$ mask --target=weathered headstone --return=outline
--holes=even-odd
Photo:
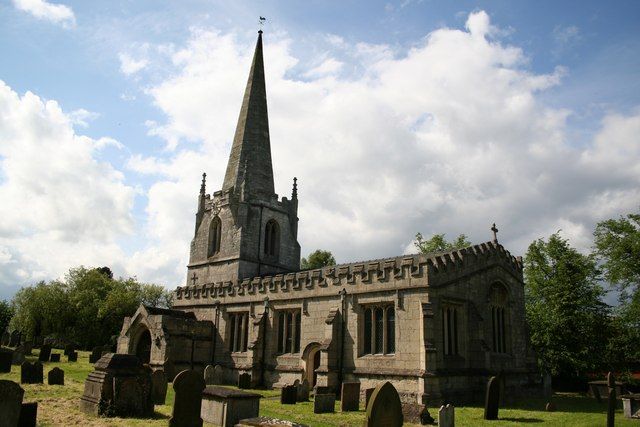
[[[550,412],[555,412],[556,410],[556,405],[552,402],[548,402],[545,406],[545,411]]]
[[[135,355],[119,354],[112,353],[101,358],[95,365],[95,370],[89,374],[85,382],[84,393],[80,402],[80,409],[87,413],[97,415],[127,417],[146,418],[153,415],[152,387],[150,374]]]
[[[308,382],[305,378],[302,382],[297,385],[297,401],[300,402],[305,402],[309,400],[309,384]]]
[[[0,380],[0,415],[2,418],[0,424],[8,426],[14,426],[18,425],[24,391],[17,383],[7,380]]]
[[[159,405],[164,405],[166,397],[167,389],[167,380],[166,376],[162,370],[156,370],[151,374],[152,386],[152,397],[154,404]]]
[[[45,362],[49,361],[51,353],[51,346],[48,344],[43,344],[40,349],[39,359],[37,359],[41,362]]]
[[[375,388],[369,388],[365,389],[365,410],[368,406],[369,402],[372,395],[375,390]]]
[[[430,425],[434,423],[435,421],[428,411],[428,406],[424,405],[421,411],[419,416],[419,420],[421,425]]]
[[[50,357],[50,361],[53,362],[60,362],[60,353],[51,353]]]
[[[247,389],[251,388],[251,375],[248,373],[243,373],[238,376],[238,388],[241,389]]]
[[[68,362],[77,362],[78,354],[76,351],[72,351],[74,352],[69,353],[68,358]]]
[[[608,396],[607,426],[608,427],[614,427],[615,421],[616,397],[616,385],[614,376],[612,372],[609,372],[607,376]]]
[[[58,367],[54,367],[53,369],[48,372],[48,384],[51,385],[64,385],[64,371]]]
[[[18,424],[19,427],[36,427],[37,423],[37,414],[38,402],[29,402],[27,403],[22,403],[21,408]]]
[[[402,405],[398,394],[394,386],[390,382],[386,382],[377,386],[372,395],[366,410],[366,420],[365,425],[368,427],[398,427],[402,426],[404,420],[402,410]]]
[[[21,384],[36,384],[43,383],[43,366],[40,362],[36,362],[32,363],[26,361],[21,364]]]
[[[296,404],[297,400],[297,385],[286,385],[281,390],[280,404]]]
[[[500,396],[500,380],[498,376],[494,376],[489,379],[487,385],[485,398],[484,417],[485,420],[498,420],[498,415]]]
[[[21,365],[25,360],[25,354],[23,345],[21,344],[13,351],[12,358],[12,364],[17,365]]]
[[[32,341],[26,341],[23,343],[24,349],[25,356],[26,355],[32,355],[33,343]]]
[[[216,380],[216,367],[219,367],[219,365],[214,366],[212,365],[207,365],[204,370],[204,376],[205,384],[208,385],[215,385],[219,384]]]
[[[20,341],[20,335],[19,331],[15,330],[11,333],[9,347],[16,347],[19,345]]]
[[[65,345],[64,350],[64,355],[68,356],[70,353],[75,351],[75,345],[70,343],[70,344]]]
[[[11,371],[11,367],[13,358],[13,351],[5,348],[0,348],[0,372],[5,373],[7,373]]]
[[[341,390],[341,412],[354,411],[359,411],[360,386],[360,382],[343,382]]]
[[[101,358],[102,354],[102,348],[103,347],[99,346],[93,348],[89,358],[89,362],[91,363],[95,363]]]
[[[316,392],[314,399],[314,413],[333,413],[335,410],[335,393],[320,393]]]
[[[454,427],[455,423],[454,412],[454,407],[448,403],[446,406],[441,406],[438,412],[438,427]]]
[[[171,417],[169,423],[169,427],[201,427],[203,422],[201,416],[202,392],[206,386],[202,375],[196,371],[192,370],[186,370],[179,373],[175,378],[173,382],[173,387],[175,391],[174,403]]]

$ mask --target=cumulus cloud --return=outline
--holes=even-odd
[[[11,285],[21,284],[47,278],[57,277],[70,268],[80,265],[113,265],[116,270],[123,272],[125,255],[119,244],[119,239],[134,232],[134,223],[131,212],[135,190],[124,183],[124,175],[107,163],[97,160],[97,150],[107,145],[119,144],[111,138],[94,139],[75,133],[73,126],[78,116],[77,112],[66,114],[56,102],[44,100],[30,92],[21,96],[0,80],[0,201],[0,283]]]
[[[119,53],[120,65],[120,69],[122,73],[126,75],[130,75],[135,74],[144,69],[148,64],[148,60],[143,58],[139,59],[134,59],[130,54],[126,53]]]
[[[71,7],[65,5],[50,3],[45,0],[13,0],[14,6],[18,9],[29,13],[39,19],[47,20],[54,23],[59,24],[66,28],[74,27],[76,22],[75,19],[75,15]]]

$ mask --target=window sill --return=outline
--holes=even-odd
[[[385,354],[364,354],[358,357],[361,358],[388,358],[395,357],[395,353],[389,353]]]

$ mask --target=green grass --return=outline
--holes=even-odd
[[[166,426],[171,413],[174,396],[173,389],[169,386],[165,405],[156,405],[154,419],[136,419],[102,418],[86,415],[79,410],[79,401],[84,389],[84,380],[93,369],[93,365],[88,362],[89,352],[79,352],[78,363],[69,363],[64,360],[58,363],[44,363],[45,384],[21,385],[25,390],[24,402],[38,401],[38,426],[66,426],[71,425],[94,426]],[[483,421],[483,408],[479,406],[458,407],[455,411],[456,426],[496,426],[537,425],[570,427],[571,426],[602,426],[606,424],[606,403],[597,403],[594,399],[578,394],[556,394],[552,398],[557,407],[557,412],[544,412],[545,400],[539,399],[530,399],[500,409],[498,421]],[[313,401],[289,405],[280,405],[279,400],[279,392],[275,390],[252,390],[264,396],[260,404],[260,415],[274,417],[303,423],[313,427],[362,426],[365,416],[364,409],[357,412],[340,413],[339,402],[336,402],[336,412],[332,414],[313,414]],[[47,372],[56,366],[65,371],[65,386],[50,386],[46,384]],[[624,419],[620,401],[616,416],[616,426],[629,426],[640,427],[640,421]],[[20,383],[20,366],[12,366],[12,373],[0,373],[0,379],[8,379]],[[429,408],[431,415],[437,418],[437,408]],[[26,356],[29,361],[37,361],[37,356]],[[53,352],[62,353],[61,349]]]

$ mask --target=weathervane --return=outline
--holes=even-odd
[[[262,32],[262,29],[266,20],[266,18],[262,16],[259,16],[259,20],[260,32]]]

